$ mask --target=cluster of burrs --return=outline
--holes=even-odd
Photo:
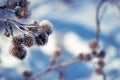
[[[30,12],[28,7],[29,3],[27,0],[7,0],[7,1],[4,6],[0,6],[0,8],[4,13],[7,12],[15,14],[16,17],[20,19],[24,18],[28,18],[30,16]]]
[[[37,21],[33,21],[29,24],[25,25],[27,26],[14,25],[16,28],[20,30],[23,34],[12,36],[11,35],[12,39],[12,46],[10,48],[10,53],[14,56],[22,60],[23,59],[26,57],[27,52],[25,48],[26,47],[30,48],[31,47],[34,45],[41,46],[45,45],[48,41],[48,38],[51,33],[52,33],[53,27],[52,23],[51,22],[47,20],[44,20],[40,22],[40,24],[37,23]],[[22,23],[21,25],[23,25]]]
[[[79,59],[82,61],[86,61],[86,62],[90,61],[95,58],[98,58],[97,66],[98,66],[95,71],[98,75],[100,75],[104,73],[103,70],[103,69],[105,65],[104,60],[106,53],[105,55],[105,51],[99,48],[96,40],[92,40],[94,41],[89,42],[89,46],[91,50],[91,52],[86,54],[82,53],[79,54]]]

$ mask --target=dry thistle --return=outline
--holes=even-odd
[[[48,36],[45,32],[43,33],[38,33],[37,37],[36,35],[35,38],[35,44],[39,46],[41,45],[45,45],[48,41]]]
[[[101,59],[98,61],[98,65],[101,67],[104,67],[105,65],[104,61]]]
[[[105,51],[103,50],[101,50],[97,48],[98,49],[93,50],[92,55],[93,53],[93,56],[100,58],[104,58],[105,56]]]
[[[22,44],[24,39],[23,36],[19,35],[20,36],[13,36],[12,39],[12,44],[16,46],[18,46]]]
[[[92,50],[98,47],[96,46],[98,45],[96,40],[93,40],[89,42],[89,46]]]
[[[86,61],[90,61],[92,58],[90,54],[84,54],[83,58],[85,62]]]
[[[53,56],[56,57],[60,57],[61,55],[61,51],[59,50],[55,50]]]
[[[90,54],[88,54],[80,53],[78,56],[78,58],[82,61],[90,61],[92,58]]]
[[[38,27],[27,27],[28,30],[34,32],[32,33],[37,33],[38,31]]]
[[[24,35],[24,39],[23,44],[28,47],[30,47],[34,44],[33,39],[34,38],[30,35]]]
[[[19,5],[19,6],[23,7],[27,7],[28,3],[28,1],[26,0],[20,0]]]
[[[24,18],[28,18],[30,16],[30,12],[29,12],[27,7],[23,8],[20,8],[16,9],[15,14],[19,19]]]
[[[41,21],[39,25],[40,27],[40,32],[46,32],[49,36],[52,32],[53,26],[51,22],[47,20],[42,20],[44,21]]]
[[[31,72],[26,70],[23,72],[23,76],[27,78],[29,78],[34,74]]]
[[[97,57],[102,58],[106,57],[105,56],[105,51],[103,50],[101,50],[98,55]]]
[[[22,60],[26,57],[27,53],[26,49],[21,45],[17,46],[12,46],[10,49],[10,53],[15,57]]]
[[[37,21],[32,20],[29,24],[30,26],[25,27],[28,29],[28,30],[33,32],[34,33],[38,33],[39,31],[39,25]]]
[[[7,0],[7,7],[10,9],[14,9],[17,5],[17,1],[15,0]]]

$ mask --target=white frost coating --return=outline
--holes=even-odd
[[[53,29],[53,24],[48,20],[42,20],[39,25],[39,26],[43,26],[49,28],[49,29]]]
[[[34,24],[38,22],[34,20],[31,20],[29,24]]]

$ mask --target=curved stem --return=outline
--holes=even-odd
[[[103,80],[107,80],[106,75],[107,74],[103,73]]]
[[[101,0],[97,6],[96,11],[96,39],[97,43],[99,43],[100,31],[100,21],[99,17],[100,13],[100,9],[103,4],[106,0]]]

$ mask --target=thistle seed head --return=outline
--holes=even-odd
[[[28,8],[18,8],[15,12],[16,17],[20,18],[18,19],[24,18],[28,18],[30,16],[30,12],[29,12]]]
[[[29,78],[34,74],[31,72],[26,70],[23,72],[23,76],[27,78]]]
[[[22,60],[26,57],[27,53],[26,49],[21,45],[17,46],[12,46],[10,49],[10,51],[11,55],[12,55],[17,58]]]
[[[90,61],[92,58],[90,54],[88,54],[80,53],[78,56],[79,59],[85,61]]]
[[[92,58],[90,54],[84,54],[84,60],[86,61],[90,61]]]
[[[93,55],[94,56],[100,58],[104,58],[106,53],[105,52],[104,50],[99,49],[95,49],[95,51],[94,49],[92,53]]]
[[[31,32],[35,33],[39,32],[38,27],[27,27],[29,31],[33,31]]]
[[[47,20],[42,20],[44,21],[41,21],[39,25],[40,27],[40,32],[46,32],[49,36],[52,32],[53,28],[53,26],[51,22]]]
[[[56,57],[60,57],[61,55],[61,50],[59,49],[57,50],[55,50],[53,56]]]
[[[20,0],[19,5],[19,6],[23,7],[27,7],[28,3],[28,1],[26,0]]]
[[[24,35],[24,39],[23,44],[28,47],[29,47],[33,46],[34,42],[32,41],[34,41],[32,36],[30,35]]]
[[[12,40],[12,44],[16,46],[21,45],[23,43],[23,39],[25,39],[20,35],[18,36],[13,36]]]
[[[45,32],[43,33],[38,33],[37,37],[36,35],[35,38],[35,44],[39,46],[41,45],[45,45],[48,41],[48,36]]]
[[[34,33],[38,33],[39,31],[39,25],[37,21],[32,20],[29,24],[29,26],[25,28],[28,28],[28,30],[33,32]]]
[[[97,41],[95,40],[89,42],[89,46],[92,50],[93,49],[97,48]]]
[[[103,50],[101,50],[98,55],[97,57],[102,58],[106,57],[105,56],[105,51]]]
[[[80,60],[84,60],[84,54],[82,53],[81,52],[78,56],[78,57]]]
[[[16,0],[7,0],[7,7],[10,9],[14,9],[17,5],[17,4]]]

